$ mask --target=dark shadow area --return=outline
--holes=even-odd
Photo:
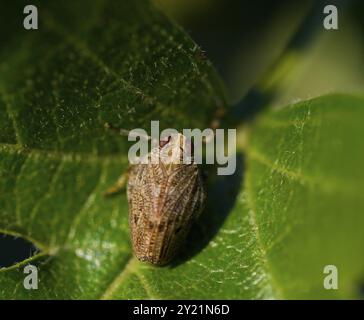
[[[190,259],[204,249],[215,236],[218,232],[234,206],[238,195],[241,188],[244,177],[244,158],[242,154],[237,154],[236,165],[236,170],[234,174],[230,176],[216,176],[217,169],[214,165],[209,168],[210,174],[207,191],[207,204],[200,217],[192,226],[191,230],[187,237],[186,242],[181,250],[168,266],[173,268],[181,264]]]
[[[257,88],[252,88],[242,100],[237,104],[233,106],[229,112],[227,119],[229,127],[234,127],[243,121],[247,122],[253,120],[256,115],[266,108],[275,96],[273,92],[265,92],[265,93],[261,91]]]
[[[222,1],[217,0],[213,0],[203,9],[192,12],[181,21],[179,21],[196,42],[200,45],[221,75],[228,87],[235,85],[231,76],[232,61],[236,58],[236,52],[240,50],[243,52],[250,50],[251,46],[256,45],[256,39],[260,39],[270,25],[272,19],[282,8],[291,7],[291,1],[287,0],[279,0],[275,1],[267,0],[243,1],[229,0]],[[306,2],[311,2],[308,0],[302,0]]]
[[[362,280],[360,282],[359,280],[357,292],[358,295],[358,299],[363,300],[364,300],[364,279],[360,279]]]
[[[0,234],[0,268],[9,267],[13,265],[31,257],[39,251],[32,243],[25,240],[21,238],[12,236],[13,235]]]
[[[279,93],[279,88],[277,88],[274,83],[273,86],[263,91],[259,88],[260,81],[248,91],[239,102],[233,105],[226,117],[227,119],[227,125],[230,127],[237,127],[242,121],[246,122],[254,120],[255,116],[261,113],[265,109],[270,106],[271,103]],[[279,68],[281,61],[282,63],[289,52],[302,52],[309,47],[318,32],[322,30],[322,9],[327,3],[323,0],[317,0],[314,4],[296,33],[289,42],[286,49],[283,52],[271,65],[266,71],[262,79],[264,81],[267,76],[271,75],[276,68]],[[334,0],[330,3],[337,6],[343,11],[348,8],[348,4],[353,1]]]

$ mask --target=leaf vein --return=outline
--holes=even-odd
[[[256,213],[256,209],[253,198],[252,192],[249,181],[249,177],[247,177],[246,188],[246,196],[248,211],[248,215],[249,215],[253,230],[255,233],[257,243],[257,247],[260,252],[260,257],[262,264],[266,277],[269,282],[270,291],[275,294],[277,298],[283,298],[282,290],[276,281],[273,275],[269,261],[267,251],[264,245],[261,237],[260,230],[257,220]]]
[[[101,171],[93,189],[91,191],[76,215],[75,215],[74,219],[69,228],[69,231],[66,242],[72,240],[76,233],[76,231],[77,227],[81,220],[83,213],[92,205],[95,200],[95,195],[96,191],[102,182],[104,182],[107,170],[106,169],[106,163],[102,161],[101,166]]]

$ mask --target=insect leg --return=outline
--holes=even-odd
[[[130,131],[125,129],[115,127],[111,124],[109,123],[105,123],[104,126],[105,128],[114,132],[122,136],[133,137],[137,137],[145,140],[148,141],[152,139],[151,137],[145,134],[142,134],[139,132]]]
[[[204,138],[203,142],[205,143],[209,143],[214,139],[216,128],[217,130],[220,126],[222,117],[224,116],[225,112],[224,108],[220,107],[219,107],[215,113],[214,117],[210,124],[210,128],[213,130],[213,134],[210,135],[205,138]]]
[[[118,134],[123,136],[127,136],[129,135],[129,131],[124,129],[120,129],[115,127],[111,124],[109,123],[105,123],[104,125],[105,129],[111,130],[112,131]]]
[[[114,185],[109,188],[104,192],[104,196],[111,196],[119,193],[125,190],[128,178],[128,171],[126,171],[120,176]]]

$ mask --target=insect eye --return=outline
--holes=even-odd
[[[159,147],[162,148],[170,142],[171,138],[171,136],[168,136],[167,140],[161,140],[159,144]]]

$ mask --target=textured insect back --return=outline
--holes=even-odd
[[[199,167],[193,161],[192,144],[182,134],[172,135],[165,141],[161,141],[159,148],[154,148],[148,156],[150,160],[156,157],[159,161],[152,163],[134,165],[130,171],[127,191],[129,206],[129,220],[134,254],[139,260],[158,265],[166,264],[173,258],[184,241],[194,220],[198,217],[205,203],[206,193]]]

